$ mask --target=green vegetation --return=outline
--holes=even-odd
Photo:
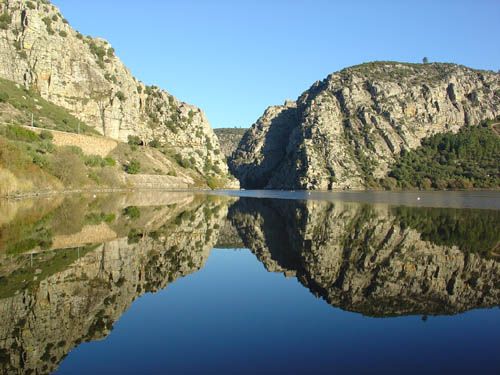
[[[12,17],[11,16],[7,11],[5,11],[1,14],[0,15],[0,29],[5,30],[7,30],[9,27],[12,21]]]
[[[149,142],[149,146],[155,148],[160,148],[161,146],[161,144],[159,140],[155,139],[153,139],[153,140]]]
[[[104,59],[107,54],[107,49],[104,47],[97,44],[93,39],[89,38],[85,39],[85,40],[89,46],[91,53],[96,57],[98,65],[102,68],[104,68],[104,64],[105,60]]]
[[[134,146],[134,145],[136,146],[143,145],[143,143],[140,137],[133,135],[129,135],[128,138],[128,144]]]
[[[85,124],[72,115],[65,109],[45,100],[37,93],[33,90],[28,90],[17,84],[11,81],[0,78],[0,102],[7,103],[11,105],[20,112],[13,119],[2,118],[3,122],[13,121],[18,124],[31,125],[31,117],[33,114],[34,126],[75,133],[79,132],[85,134],[97,134],[93,128]],[[4,116],[0,112],[0,118]]]
[[[126,173],[131,174],[137,174],[140,172],[141,168],[140,162],[138,160],[134,159],[132,159],[125,167],[124,169]]]
[[[129,219],[134,220],[140,218],[140,211],[138,207],[134,206],[127,206],[123,211],[123,215],[127,216]]]
[[[105,158],[95,155],[85,156],[80,148],[72,146],[56,147],[52,142],[52,134],[47,131],[43,131],[38,134],[23,127],[12,125],[0,126],[0,176],[0,195],[8,194],[17,191],[39,190],[60,188],[61,186],[79,188],[96,185],[103,185],[113,187],[121,186],[117,175],[119,170],[113,167],[117,162],[111,157]]]
[[[381,181],[381,185],[387,188],[399,187],[397,188],[445,189],[496,188],[500,187],[500,139],[492,127],[492,121],[488,121],[476,126],[463,127],[458,133],[442,133],[422,140],[422,146],[414,150],[404,152],[392,168],[387,179]]]
[[[67,32],[63,30],[62,29],[59,33],[60,36],[65,38],[66,37],[68,36]]]
[[[103,212],[98,213],[96,212],[92,212],[86,215],[85,216],[85,223],[89,225],[98,225],[104,222],[106,223],[110,223],[116,220],[116,215],[112,213],[107,214]]]
[[[117,99],[118,98],[121,102],[122,100],[122,102],[126,100],[126,96],[125,95],[122,91],[118,91],[115,95]]]
[[[55,33],[52,27],[52,19],[48,17],[45,17],[41,20],[45,23],[47,32],[50,34],[48,35],[54,35]]]

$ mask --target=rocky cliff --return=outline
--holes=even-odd
[[[237,148],[241,140],[247,129],[243,128],[215,128],[214,131],[218,138],[220,144],[221,150],[226,157],[230,157]]]
[[[269,107],[245,135],[229,163],[231,171],[238,177],[244,188],[310,189],[364,188],[368,181],[385,177],[391,165],[402,151],[418,147],[423,138],[437,133],[450,131],[454,132],[466,125],[475,125],[484,119],[492,119],[500,115],[500,74],[488,71],[480,71],[453,64],[410,64],[391,62],[373,62],[345,69],[315,83],[294,102],[287,102],[282,106]]]
[[[28,89],[36,91],[45,99],[69,110],[72,114],[104,135],[125,142],[130,134],[137,136],[145,142],[159,142],[184,160],[189,160],[193,168],[207,175],[226,177],[227,166],[220,151],[218,140],[210,126],[204,113],[198,108],[183,102],[155,86],[146,86],[135,78],[119,59],[111,45],[103,39],[84,36],[72,28],[54,5],[45,0],[5,0],[0,3],[0,77],[19,83]]]
[[[385,205],[376,206],[339,202],[297,201],[241,199],[229,210],[229,217],[246,245],[271,272],[279,272],[291,277],[295,277],[314,294],[323,298],[331,305],[371,316],[395,316],[411,314],[452,314],[475,308],[497,306],[500,301],[500,263],[495,248],[499,240],[495,228],[500,219],[498,212],[477,212],[477,217],[466,209],[459,212],[452,209],[392,208]],[[467,227],[467,222],[482,233],[474,234],[472,230],[454,233],[457,227]],[[483,218],[486,225],[477,224],[477,218]],[[489,239],[483,242],[480,238]]]

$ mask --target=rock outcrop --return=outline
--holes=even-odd
[[[430,315],[453,314],[475,308],[500,305],[500,263],[495,248],[498,242],[496,231],[500,218],[496,211],[479,211],[474,218],[468,210],[441,209],[405,208],[401,210],[384,205],[377,206],[340,202],[265,200],[242,198],[229,209],[229,217],[246,245],[271,272],[279,272],[291,277],[295,277],[314,294],[321,297],[333,306],[371,316],[396,316],[412,314]],[[477,217],[483,217],[489,225],[481,226],[483,231],[477,235],[466,230],[462,233],[453,233],[460,226],[464,228],[476,222]],[[438,236],[433,236],[427,229],[432,228]]]
[[[218,138],[221,150],[226,157],[230,157],[237,148],[241,140],[247,129],[243,128],[215,128],[214,131]]]
[[[500,113],[500,74],[488,71],[482,71],[452,64],[410,64],[391,62],[375,62],[352,67],[330,75],[322,81],[317,82],[294,102],[288,102],[281,106],[270,107],[245,135],[229,162],[230,169],[245,188],[298,189],[317,189],[364,188],[369,180],[385,177],[391,165],[402,151],[418,147],[423,138],[437,133],[450,131],[455,132],[463,126],[478,124],[481,120],[496,118]]]
[[[53,4],[44,0],[4,0],[0,4],[0,77],[19,83],[26,88],[40,93],[42,97],[68,110],[75,116],[105,136],[126,142],[129,135],[139,136],[144,142],[154,141],[164,145],[185,160],[189,160],[193,168],[207,175],[227,178],[227,166],[220,150],[218,141],[205,115],[199,108],[180,101],[171,95],[155,86],[147,86],[136,79],[118,58],[110,44],[103,39],[84,36],[72,28]]]

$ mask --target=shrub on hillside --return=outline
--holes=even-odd
[[[111,157],[108,157],[104,158],[105,167],[106,166],[112,167],[116,165],[116,160]]]
[[[149,146],[154,148],[158,148],[162,146],[161,145],[159,141],[160,140],[154,139],[153,140],[149,142]]]
[[[6,12],[0,14],[0,29],[7,30],[12,21],[12,18],[10,14]]]
[[[133,135],[129,135],[128,138],[128,144],[131,145],[143,145],[143,143],[140,137]]]
[[[50,131],[44,130],[43,130],[39,133],[39,137],[43,140],[53,140],[54,136],[53,135]]]
[[[105,165],[105,163],[102,157],[98,155],[90,155],[85,157],[85,165],[86,165],[90,167],[104,167]]]
[[[137,174],[140,172],[141,166],[139,161],[135,159],[132,159],[125,167],[125,172],[129,174]]]
[[[1,130],[1,133],[7,138],[12,140],[26,142],[36,142],[40,140],[39,135],[32,131],[23,127],[16,125],[9,125]]]
[[[104,167],[104,168],[97,170],[96,173],[97,179],[99,184],[114,188],[120,187],[122,184],[122,182],[119,175],[117,170],[115,168],[109,167]]]
[[[124,101],[126,100],[126,96],[125,95],[122,91],[118,91],[115,95],[117,99],[118,98],[120,101]]]
[[[63,148],[54,154],[50,163],[50,167],[51,173],[62,181],[67,186],[78,187],[82,185],[86,182],[87,170],[81,157],[75,153],[71,148]]]
[[[130,219],[136,219],[140,217],[140,210],[135,206],[128,206],[123,210],[123,214],[129,218]]]

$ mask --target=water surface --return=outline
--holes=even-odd
[[[365,372],[498,373],[500,366],[498,352],[500,289],[500,212],[497,206],[500,195],[493,192],[429,194],[416,193],[354,194],[285,192],[281,193],[243,192],[244,197],[222,192],[217,195],[154,192],[123,195],[74,196],[0,203],[0,367],[4,373],[332,373]]]

